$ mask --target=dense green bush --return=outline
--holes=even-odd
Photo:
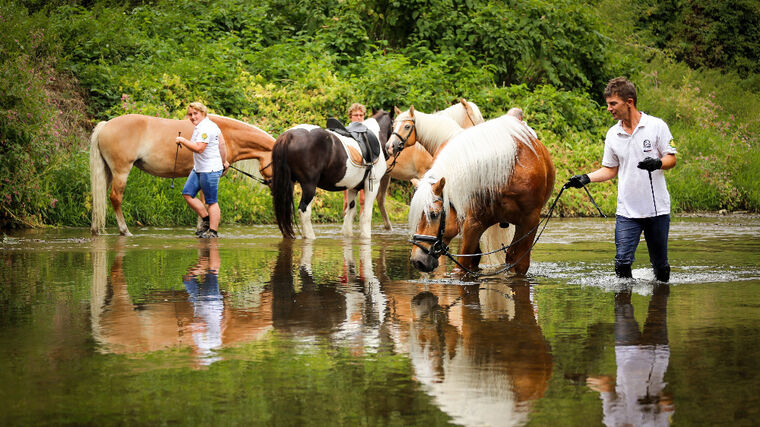
[[[683,61],[692,67],[726,68],[738,72],[743,76],[760,72],[760,4],[755,0],[669,0],[671,1],[644,2],[638,24],[655,35],[655,42],[658,47],[670,50],[678,60]]]

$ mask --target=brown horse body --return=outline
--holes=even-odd
[[[142,115],[125,115],[98,124],[91,135],[90,158],[91,180],[93,202],[91,230],[93,234],[104,233],[106,208],[105,201],[107,189],[111,187],[109,198],[112,204],[121,235],[130,235],[121,207],[128,176],[133,166],[153,175],[161,177],[186,177],[194,167],[192,153],[186,149],[178,149],[174,139],[180,134],[188,138],[193,134],[194,126],[187,120],[174,120]],[[261,173],[266,178],[272,177],[268,166],[271,162],[271,152],[275,139],[264,131],[256,127],[234,119],[209,114],[210,119],[219,126],[224,138],[229,163],[247,159],[258,159],[262,168]]]
[[[461,234],[460,255],[480,253],[480,238],[489,227],[509,223],[515,226],[513,245],[506,251],[506,262],[517,275],[524,275],[530,266],[530,252],[540,219],[541,210],[550,196],[554,185],[555,169],[548,150],[517,119],[503,116],[464,132],[456,137],[441,153],[451,150],[442,158],[438,158],[424,179],[428,187],[415,194],[410,211],[410,224],[419,236],[440,236],[443,244],[448,245],[456,235]],[[420,242],[412,249],[411,261],[420,271],[431,271],[437,267],[440,254],[431,249],[432,245],[429,238]],[[477,270],[480,260],[478,256],[460,256],[457,261],[465,268],[472,271]],[[446,226],[440,230],[442,217]],[[476,150],[491,150],[480,154]],[[451,170],[454,164],[459,170]]]

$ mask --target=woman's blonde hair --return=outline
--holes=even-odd
[[[193,102],[189,104],[189,108],[191,108],[204,114],[205,115],[207,115],[208,110],[206,106],[200,102]]]

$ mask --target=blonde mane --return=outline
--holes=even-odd
[[[421,180],[412,200],[409,211],[409,224],[411,232],[415,232],[419,220],[423,214],[429,219],[429,210],[435,198],[432,191],[432,185],[443,177],[447,178],[443,193],[444,209],[448,211],[451,205],[455,208],[459,220],[463,220],[468,212],[479,198],[491,199],[495,196],[495,192],[506,184],[513,173],[517,152],[517,143],[522,143],[536,153],[533,143],[534,139],[527,127],[514,117],[505,115],[463,131],[455,137],[441,150],[432,167]]]
[[[462,132],[462,127],[455,121],[447,115],[429,114],[414,110],[414,116],[417,133],[418,142],[422,145],[432,154],[436,152],[440,146]],[[407,110],[398,115],[394,121],[399,122],[405,120],[411,120],[411,113]]]
[[[437,115],[445,115],[451,118],[458,123],[464,124],[468,116],[465,106],[460,102],[458,102],[445,109],[435,113]],[[475,124],[479,124],[485,121],[479,109],[475,103],[466,101],[472,110],[472,115],[469,119]]]

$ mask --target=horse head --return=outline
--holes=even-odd
[[[439,266],[438,258],[448,251],[448,245],[459,232],[459,226],[456,212],[452,205],[447,208],[444,204],[443,191],[445,184],[445,178],[441,178],[426,190],[421,183],[412,202],[413,205],[419,205],[421,201],[418,195],[427,192],[432,192],[432,201],[427,201],[422,209],[410,209],[410,212],[420,212],[412,241],[414,245],[410,259],[411,263],[419,270],[425,272],[431,272]]]
[[[394,108],[396,118],[393,125],[393,130],[386,144],[386,149],[390,155],[397,155],[406,147],[412,146],[417,142],[416,121],[414,113],[415,111],[412,105],[409,110],[405,112],[401,112],[396,106]]]

